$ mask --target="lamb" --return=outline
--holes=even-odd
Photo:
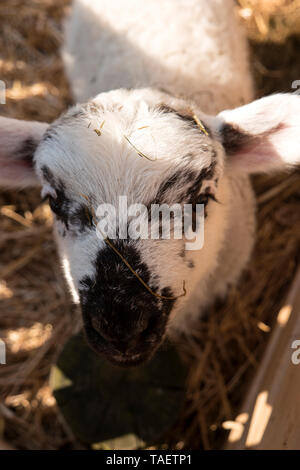
[[[51,124],[0,118],[0,186],[12,188],[39,185],[53,212],[55,235],[66,278],[76,303],[80,303],[87,340],[93,349],[118,365],[127,366],[138,364],[152,357],[167,335],[171,337],[179,330],[191,330],[195,317],[202,314],[216,298],[224,296],[229,286],[236,284],[250,257],[255,235],[255,202],[249,179],[249,174],[291,168],[300,163],[300,101],[297,95],[280,94],[253,101],[253,88],[249,70],[246,40],[235,17],[233,1],[210,0],[150,0],[146,2],[115,0],[75,0],[65,31],[65,43],[62,52],[75,100],[80,102]],[[125,195],[129,204],[138,203],[150,208],[154,204],[204,205],[204,248],[192,251],[185,250],[185,239],[125,239],[119,236],[108,245],[107,240],[99,238],[95,229],[95,215],[102,204],[118,207],[119,198]],[[147,218],[141,230],[148,228]],[[109,224],[113,214],[107,213]]]

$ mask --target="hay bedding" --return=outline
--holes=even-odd
[[[5,437],[15,447],[25,449],[43,449],[82,448],[60,416],[48,386],[49,369],[67,338],[79,329],[80,321],[79,312],[72,305],[62,277],[51,233],[51,215],[47,205],[41,203],[38,190],[27,190],[19,192],[1,192],[0,243],[0,338],[5,340],[7,347],[7,365],[0,368],[0,418],[5,420]],[[239,286],[231,291],[226,304],[216,306],[207,319],[201,322],[195,336],[188,342],[182,339],[181,348],[189,363],[189,381],[185,408],[172,439],[167,444],[173,448],[216,448],[221,446],[224,435],[223,423],[234,418],[248,381],[256,369],[272,328],[272,322],[285,296],[299,262],[300,228],[300,174],[256,178],[254,182],[259,201],[257,243],[252,261]],[[71,103],[70,92],[64,76],[58,50],[62,37],[61,22],[69,5],[70,0],[2,0],[0,7],[0,78],[5,81],[7,88],[7,104],[0,107],[1,116],[50,121],[54,119]],[[253,67],[259,95],[277,91],[289,91],[293,80],[300,79],[300,64],[296,62],[300,39],[300,23],[299,2],[240,0],[239,12],[248,30],[251,41]]]

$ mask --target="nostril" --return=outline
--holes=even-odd
[[[157,317],[152,317],[154,318],[150,318],[143,330],[141,334],[142,334],[143,339],[148,342],[153,342],[158,339],[160,329],[161,319]]]
[[[161,317],[157,316],[151,317],[144,316],[138,320],[135,324],[131,324],[130,327],[126,328],[122,325],[114,322],[111,324],[101,315],[90,315],[90,324],[93,329],[99,336],[99,341],[103,343],[108,348],[125,355],[134,354],[144,347],[147,349],[158,343],[162,337],[161,330],[163,326]]]
[[[91,320],[91,324],[94,330],[106,341],[110,343],[114,343],[116,340],[115,335],[109,333],[105,327],[104,322],[98,317],[92,317]]]
[[[110,346],[121,352],[125,352],[129,343],[131,343],[131,336],[127,336],[119,332],[115,329],[110,331],[108,327],[106,326],[107,322],[103,321],[103,319],[98,317],[91,317],[91,324],[93,328],[98,334],[106,342],[110,344]]]
[[[97,317],[92,316],[91,319],[91,324],[93,328],[95,331],[103,336],[101,328],[101,323],[99,318]]]

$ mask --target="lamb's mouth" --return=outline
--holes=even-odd
[[[151,359],[154,354],[159,347],[160,343],[154,348],[150,351],[132,354],[123,354],[116,350],[99,334],[94,332],[89,329],[85,328],[85,332],[87,341],[89,345],[98,355],[103,356],[113,364],[118,366],[125,367],[130,367],[137,366]]]
[[[115,365],[123,367],[130,367],[137,366],[151,359],[163,341],[163,337],[162,337],[154,343],[150,344],[141,352],[137,351],[133,353],[122,353],[113,347],[113,345],[104,338],[92,327],[89,317],[87,315],[83,315],[85,336],[89,346],[99,355],[106,358],[110,362]]]
[[[149,355],[138,354],[128,357],[126,356],[121,356],[123,355],[115,356],[110,356],[106,358],[113,364],[122,367],[132,367],[137,366],[143,363],[148,361],[152,356],[153,354]]]

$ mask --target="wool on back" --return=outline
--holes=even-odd
[[[150,86],[163,89],[177,96],[192,99],[205,112],[211,114],[249,102],[253,98],[251,77],[248,66],[248,54],[246,40],[238,22],[234,5],[232,0],[149,0],[145,2],[138,0],[93,0],[75,0],[71,16],[66,24],[63,55],[69,80],[72,86],[74,97],[77,101],[84,101],[101,92],[124,87],[131,88]]]

